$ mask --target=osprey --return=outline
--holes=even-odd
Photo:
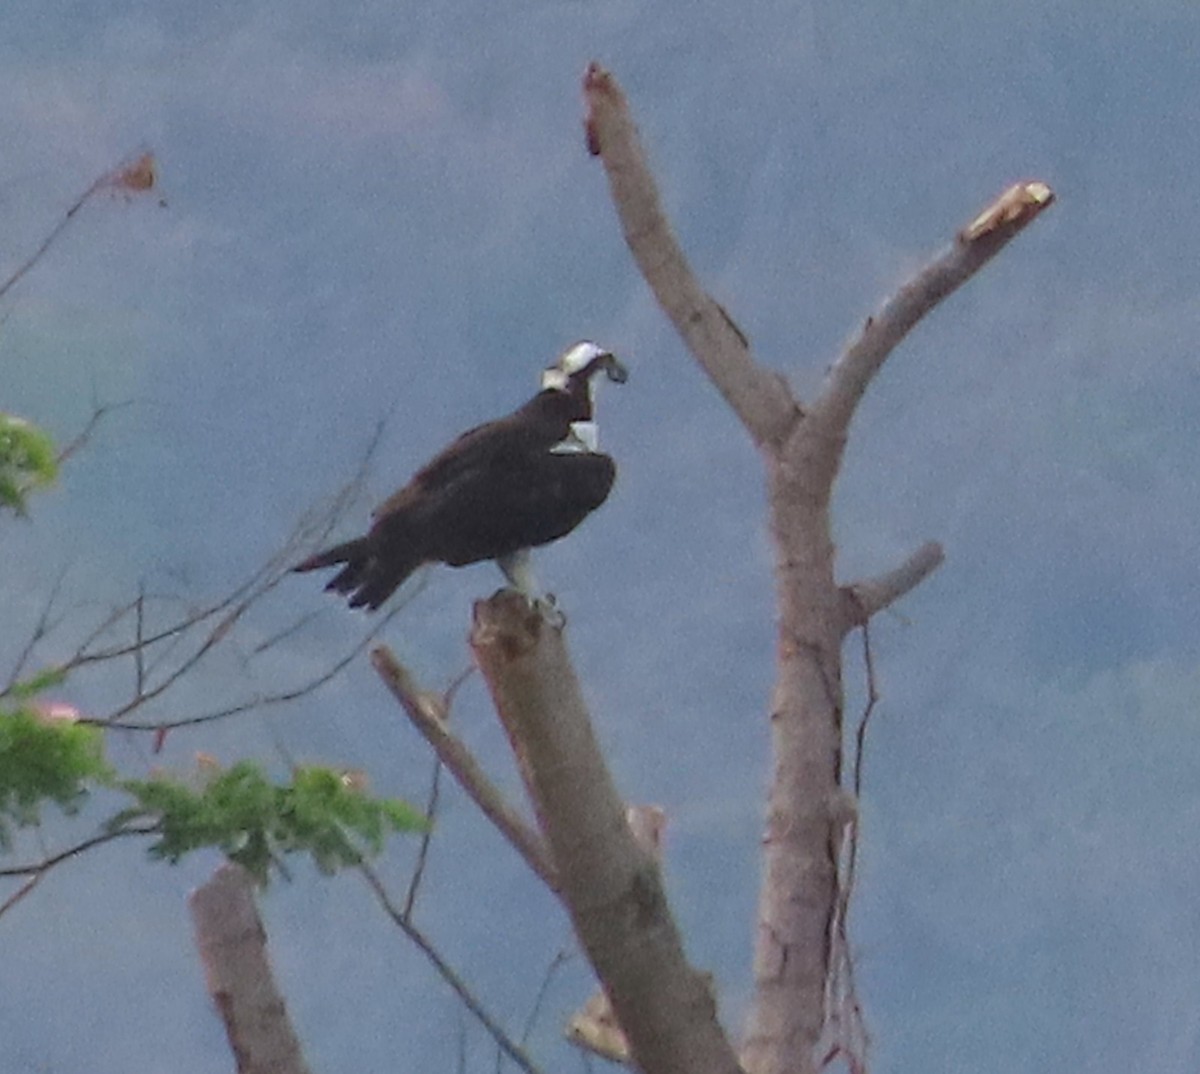
[[[414,474],[411,481],[375,509],[368,534],[320,552],[292,568],[299,573],[343,564],[325,589],[349,595],[350,606],[376,609],[420,566],[438,561],[456,567],[494,559],[510,583],[532,602],[540,597],[529,566],[529,550],[567,535],[607,498],[617,472],[612,457],[600,452],[594,416],[594,377],[602,371],[611,382],[624,383],[628,373],[614,355],[587,340],[569,347],[542,375],[542,390],[512,414],[465,432]]]

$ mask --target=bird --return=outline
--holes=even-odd
[[[594,411],[598,375],[623,384],[628,371],[613,353],[586,339],[567,348],[542,374],[540,391],[511,414],[467,430],[423,466],[405,485],[375,508],[368,533],[312,555],[291,569],[297,573],[341,567],[324,589],[347,596],[351,607],[377,610],[418,567],[435,562],[457,567],[494,559],[510,585],[524,595],[532,606],[554,601],[541,592],[531,569],[530,550],[565,537],[606,500],[617,476],[614,459],[600,451]]]

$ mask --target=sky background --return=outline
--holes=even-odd
[[[62,622],[38,657],[62,660],[97,616],[146,587],[162,617],[224,594],[284,544],[299,519],[353,476],[380,420],[385,422],[364,493],[337,532],[353,536],[376,503],[457,432],[524,402],[548,360],[581,336],[616,349],[632,376],[602,399],[602,442],[621,466],[612,499],[572,537],[537,556],[539,574],[567,611],[571,646],[622,793],[668,809],[667,882],[694,961],[717,974],[725,1023],[740,1032],[748,993],[774,626],[760,464],[746,438],[654,305],[622,242],[600,165],[583,150],[579,81],[590,58],[610,66],[628,92],[673,221],[699,275],[750,336],[757,356],[809,394],[856,324],[999,192],[1016,179],[1045,179],[1060,201],[895,352],[860,409],[836,499],[841,579],[887,570],[928,538],[945,544],[946,565],[872,630],[880,703],[868,747],[861,867],[852,925],[877,1072],[1195,1070],[1200,1064],[1200,615],[1196,610],[1200,295],[1196,45],[1200,11],[1190,0],[978,3],[591,3],[67,2],[15,0],[0,9],[0,272],[12,272],[98,174],[148,148],[161,164],[160,197],[95,199],[0,308],[0,405],[69,440],[98,402],[126,401],[24,522],[1,518],[0,670],[16,659],[57,581]],[[192,948],[185,893],[212,873],[213,856],[164,868],[133,845],[106,848],[58,870],[1,922],[0,1065],[16,1074],[198,1074],[229,1069],[230,1056]],[[351,876],[325,880],[303,865],[262,899],[274,962],[314,1070],[452,1070],[463,1043],[468,1071],[495,1070],[494,1048]],[[568,921],[456,790],[447,791],[418,919],[499,1019],[519,1035],[550,960],[572,944]],[[110,756],[132,775],[162,763],[186,772],[196,752],[255,757],[282,773],[293,758],[365,768],[376,791],[421,800],[432,768],[428,753],[361,658],[303,702],[173,735],[159,758],[145,737],[112,736]],[[316,675],[360,636],[366,621],[297,576],[257,606],[226,654],[205,665],[146,716],[177,718]],[[444,686],[466,666],[470,604],[500,583],[487,564],[437,572],[383,635],[428,686]],[[556,976],[529,1046],[548,1071],[586,1069],[558,1033],[593,987],[578,957]],[[480,683],[472,679],[456,700],[454,723],[514,795],[518,787]],[[130,687],[128,667],[78,676],[54,696],[92,712],[108,711]],[[17,848],[29,859],[94,829],[109,802],[67,825],[51,822]],[[413,845],[397,840],[380,870],[403,893]],[[320,613],[260,660],[254,647],[309,613]],[[850,713],[862,699],[854,644],[846,658]]]

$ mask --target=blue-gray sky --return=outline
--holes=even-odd
[[[838,494],[841,576],[885,570],[928,537],[946,544],[947,564],[873,632],[882,698],[870,742],[854,932],[878,1071],[1193,1070],[1200,1061],[1200,863],[1192,821],[1200,811],[1200,617],[1196,612],[1200,288],[1194,3],[882,3],[510,4],[51,2],[17,1],[0,12],[0,212],[11,271],[98,173],[143,147],[160,159],[163,198],[92,204],[0,310],[0,405],[69,438],[99,401],[128,400],[25,523],[5,522],[0,657],[14,659],[57,577],[67,569],[60,604],[83,618],[145,586],[199,604],[256,568],[304,512],[352,474],[379,419],[388,419],[364,500],[344,532],[456,431],[523,401],[546,360],[581,335],[602,340],[629,361],[631,382],[604,397],[603,440],[622,466],[613,499],[570,540],[538,556],[539,571],[569,612],[572,646],[623,793],[669,809],[668,882],[695,961],[717,973],[727,1023],[739,1030],[748,988],[773,620],[759,461],[653,304],[620,239],[600,168],[581,143],[579,78],[589,58],[606,62],[629,92],[676,227],[698,270],[768,362],[809,391],[857,322],[1002,188],[1018,178],[1045,178],[1061,201],[895,353],[862,407]],[[214,864],[212,858],[169,870],[122,846],[62,868],[4,920],[0,1016],[6,1071],[197,1073],[229,1068],[223,1033],[208,1008],[182,897]],[[320,879],[303,870],[263,900],[275,961],[315,1070],[447,1069],[465,1016],[352,878]],[[453,792],[446,799],[421,920],[500,1017],[517,1030],[569,925],[506,848]],[[318,758],[367,769],[376,790],[420,798],[431,763],[362,660],[305,703],[171,738],[165,762],[185,766],[192,755]],[[165,717],[316,670],[363,622],[296,577],[248,622],[240,653],[298,614],[323,611],[262,673],[231,658],[196,677],[161,712]],[[445,684],[465,663],[469,602],[499,584],[484,566],[438,573],[386,636],[429,684]],[[557,1028],[591,988],[578,960],[557,979],[532,1044],[549,1069],[578,1069]],[[453,718],[512,787],[502,736],[476,682],[465,688]],[[80,677],[61,696],[86,709],[103,707],[116,683]],[[114,739],[113,757],[132,772],[152,764],[148,743]],[[487,1041],[467,1023],[468,1070],[494,1069]],[[402,888],[410,855],[400,843],[383,869]],[[70,618],[43,658],[59,657],[72,639]]]

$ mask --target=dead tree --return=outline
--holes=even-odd
[[[564,905],[605,992],[596,1019],[607,1053],[651,1074],[809,1074],[839,1057],[853,1072],[865,1069],[864,1036],[854,997],[844,928],[857,819],[854,790],[844,762],[842,647],[846,636],[918,585],[943,560],[940,545],[927,542],[893,570],[874,578],[838,584],[830,528],[830,502],[854,411],[888,355],[922,317],[993,257],[1054,200],[1051,188],[1035,180],[1014,185],[955,236],[951,244],[881,306],[832,365],[816,398],[802,404],[781,375],[757,363],[735,321],[697,282],[666,220],[623,93],[611,75],[593,63],[584,77],[587,147],[603,163],[626,240],[648,285],[699,364],[741,421],[763,457],[774,546],[778,633],[777,671],[769,716],[772,748],[754,962],[754,994],[744,1043],[736,1051],[719,1024],[709,979],[688,964],[665,897],[655,853],[638,840],[594,738],[560,629],[508,592],[476,605],[471,644],[513,748],[534,815],[531,825],[503,797],[445,722],[445,713],[382,648],[372,655],[378,671],[450,771]]]

